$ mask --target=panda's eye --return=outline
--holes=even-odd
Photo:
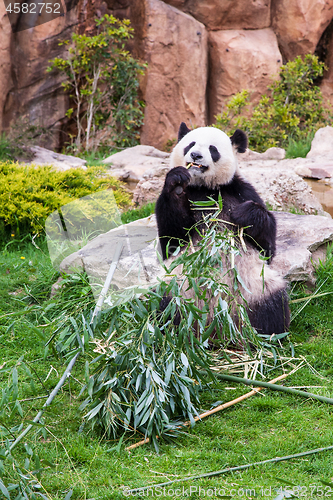
[[[184,156],[186,156],[186,155],[191,148],[196,144],[195,142],[191,142],[189,145],[184,148]]]
[[[211,154],[211,156],[213,161],[216,162],[221,158],[221,156],[218,150],[215,146],[211,145],[209,146],[209,150]]]

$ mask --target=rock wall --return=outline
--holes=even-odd
[[[149,68],[141,83],[141,93],[146,102],[145,119],[141,139],[142,144],[163,148],[168,140],[176,137],[179,124],[182,120],[195,127],[212,123],[231,95],[243,89],[253,91],[252,98],[256,100],[278,73],[280,65],[300,54],[315,53],[330,67],[321,84],[324,94],[333,102],[333,0],[109,0],[79,0],[77,6],[64,16],[48,22],[38,17],[38,26],[12,34],[4,3],[0,1],[0,130],[7,130],[23,115],[54,130],[52,147],[61,146],[67,125],[65,114],[68,102],[61,89],[61,78],[45,72],[49,60],[57,56],[63,57],[66,49],[57,45],[59,40],[69,39],[72,30],[87,31],[95,18],[107,12],[122,18],[130,18],[136,36],[129,46],[134,55],[148,62]]]

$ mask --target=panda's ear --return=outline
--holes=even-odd
[[[180,125],[178,133],[178,142],[188,133],[191,131],[183,121]]]
[[[231,137],[230,137],[232,145],[235,147],[238,153],[245,153],[246,150],[248,145],[248,142],[246,134],[241,130],[237,129]]]

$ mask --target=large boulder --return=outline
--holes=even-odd
[[[298,55],[303,55],[314,52],[321,36],[333,17],[333,0],[275,0],[272,4],[272,26],[278,38],[280,49],[285,59],[290,60],[294,59]]]
[[[49,61],[55,57],[64,57],[65,47],[59,47],[59,41],[71,38],[73,26],[77,21],[77,14],[75,8],[67,14],[33,28],[21,31],[15,34],[15,43],[12,43],[10,52],[12,81],[5,95],[1,97],[6,101],[5,106],[0,109],[3,113],[3,127],[7,128],[25,115],[29,121],[44,127],[53,127],[57,130],[57,134],[48,146],[52,148],[58,145],[60,136],[60,122],[64,119],[68,106],[68,99],[64,94],[61,84],[64,78],[58,74],[46,73]]]
[[[313,193],[311,187],[296,173],[295,169],[304,163],[305,159],[283,160],[269,160],[265,158],[256,158],[249,161],[239,160],[240,172],[248,181],[252,183],[264,201],[274,210],[289,210],[293,209],[302,213],[309,214],[315,214],[326,215],[318,199]]]
[[[252,91],[251,100],[256,101],[261,95],[267,91],[267,86],[272,82],[272,78],[278,75],[282,60],[276,37],[272,29],[263,29],[261,30],[235,30],[215,31],[209,33],[209,57],[210,73],[208,94],[209,100],[209,123],[215,123],[214,116],[221,112],[224,104],[234,94],[244,89]]]
[[[317,162],[316,158],[305,159],[301,158],[284,160],[285,151],[279,148],[271,148],[264,153],[257,153],[249,150],[244,154],[238,154],[240,172],[244,178],[253,184],[263,199],[273,210],[288,210],[292,208],[304,213],[326,215],[320,202],[307,182],[302,179],[303,175],[300,170],[305,164],[314,167],[322,164],[322,159]],[[166,173],[170,168],[168,158],[159,159],[155,156],[154,164],[143,173],[141,179],[136,185],[133,196],[133,200],[138,206],[156,200],[163,187]],[[144,162],[144,157],[137,156],[138,165]],[[124,164],[122,169],[125,173],[128,168]]]
[[[207,35],[205,26],[197,21],[192,17],[159,0],[144,0],[144,17],[143,21],[145,28],[142,39],[143,55],[148,64],[147,72],[143,89],[146,100],[145,119],[141,136],[141,143],[152,145],[160,149],[164,147],[170,138],[176,138],[180,121],[199,126],[206,125],[206,101],[207,65]]]
[[[52,166],[56,170],[60,171],[64,171],[68,170],[72,168],[81,168],[86,169],[86,160],[81,159],[81,158],[68,155],[61,154],[38,146],[34,146],[28,149],[34,155],[31,161],[24,163],[37,166]]]
[[[112,282],[120,289],[127,287],[140,286],[146,287],[155,284],[158,278],[164,276],[164,271],[156,254],[157,242],[157,229],[155,215],[112,230],[95,238],[80,250],[65,258],[60,265],[60,271],[68,273],[78,269],[85,270],[89,276],[91,283],[100,283],[95,289],[97,295],[105,280],[111,264],[119,242],[123,243],[123,250]],[[291,281],[315,282],[313,260],[324,259],[327,243],[333,241],[333,220],[325,217],[310,215],[296,215],[288,213],[275,213],[277,221],[277,251],[271,265],[280,275]]]
[[[270,26],[270,12],[271,0],[249,0],[245,1],[223,0],[164,0],[168,3],[190,14],[205,25],[208,30],[235,29],[262,29]]]
[[[2,111],[5,105],[7,97],[8,92],[12,84],[11,77],[11,63],[10,50],[12,34],[11,27],[5,8],[5,3],[0,1],[0,45],[1,49],[0,56],[0,132],[4,129],[3,119],[3,115]]]
[[[143,179],[145,173],[157,167],[161,172],[165,172],[164,167],[169,167],[169,158],[170,154],[159,150],[151,146],[139,145],[124,150],[110,156],[103,161],[110,169],[110,174],[119,179],[126,182],[138,182]]]

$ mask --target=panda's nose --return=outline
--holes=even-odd
[[[193,151],[195,152],[191,152],[191,157],[193,161],[199,161],[203,159],[203,155],[202,157],[201,153],[197,152]]]

